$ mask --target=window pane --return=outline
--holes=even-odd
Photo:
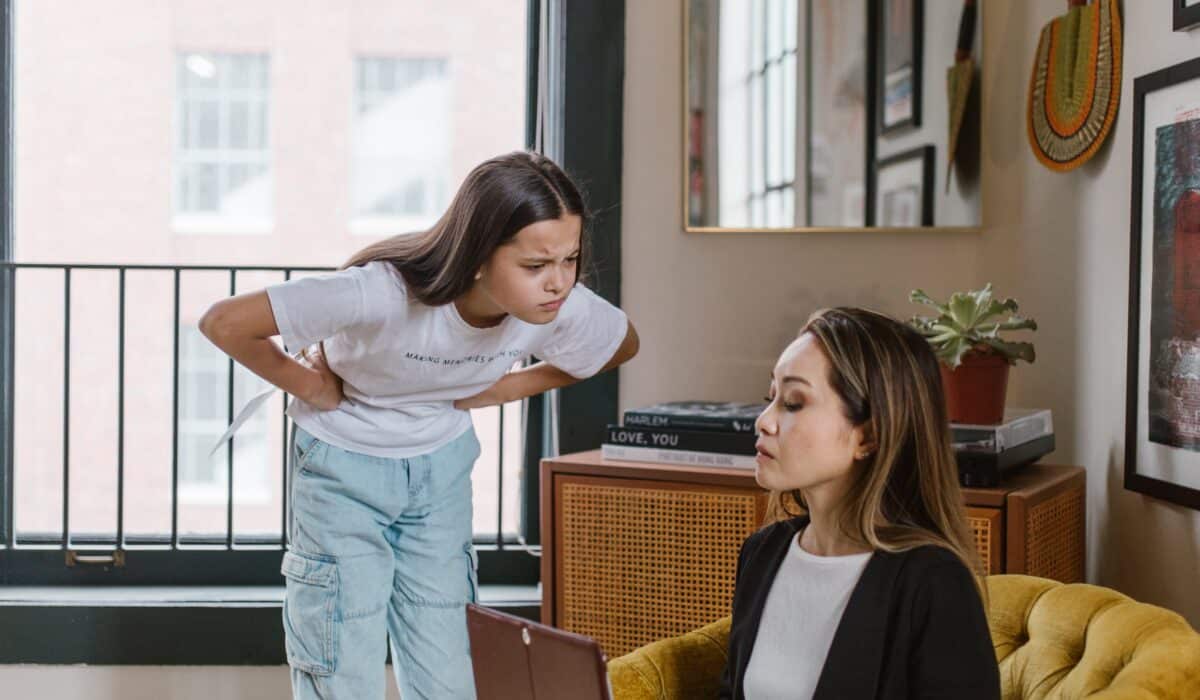
[[[270,163],[266,133],[267,88],[257,77],[265,70],[266,57],[252,54],[181,54],[176,58],[185,66],[181,73],[190,77],[177,87],[179,144],[176,154],[176,173],[183,196],[176,200],[176,214],[190,215],[201,214],[231,222],[265,219],[271,215],[272,191],[269,169],[254,186],[246,186],[249,178],[245,165],[247,159],[264,164]],[[197,168],[192,165],[198,158],[208,162],[207,168]],[[234,173],[234,166],[242,169]]]
[[[761,71],[766,59],[766,17],[767,13],[766,0],[752,0],[751,6],[752,18],[750,27],[751,35],[751,52],[752,70]]]
[[[201,101],[186,101],[183,106],[184,113],[193,130],[194,148],[199,149],[216,149],[220,144],[219,103],[211,100],[203,100]]]
[[[761,195],[766,188],[766,150],[765,127],[766,122],[764,81],[762,75],[755,75],[751,81],[750,90],[750,186],[751,192]]]
[[[768,65],[763,81],[766,92],[766,124],[765,131],[766,145],[766,186],[777,186],[780,182],[782,174],[782,154],[784,122],[782,94],[782,68],[779,63],[773,62]]]
[[[777,59],[781,52],[781,42],[783,34],[783,5],[786,0],[767,0],[766,17],[766,60],[773,61]]]
[[[183,56],[180,64],[180,84],[186,88],[215,88],[218,82],[216,61],[212,55],[197,53],[190,53]]]
[[[229,105],[229,140],[228,147],[236,149],[243,149],[249,147],[250,137],[250,115],[251,105],[243,101],[235,101]]]
[[[783,107],[782,146],[781,150],[783,158],[782,178],[784,182],[792,182],[795,178],[797,115],[796,105],[797,97],[797,58],[794,50],[783,59],[783,95],[782,99]]]
[[[404,58],[362,57],[357,60],[357,73],[362,76],[356,97],[353,143],[352,185],[353,211],[357,217],[390,217],[399,230],[427,227],[438,217],[448,202],[442,195],[449,187],[452,137],[450,132],[453,84],[444,58]]]
[[[257,74],[259,61],[258,57],[247,55],[234,55],[229,58],[227,73],[228,73],[228,86],[234,89],[246,89],[258,87],[262,87],[257,78]]]

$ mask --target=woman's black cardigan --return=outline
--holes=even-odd
[[[874,552],[850,597],[834,637],[813,696],[815,700],[905,699],[910,698],[991,700],[1000,698],[999,674],[985,613],[971,572],[950,550],[927,545],[900,553]],[[753,534],[744,542],[738,560],[727,666],[722,676],[720,699],[744,699],[743,683],[769,590],[791,543],[808,521],[804,517],[777,522]]]

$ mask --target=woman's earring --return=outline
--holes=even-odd
[[[477,272],[474,278],[476,280],[480,280],[482,277],[482,272],[480,271],[478,272]]]

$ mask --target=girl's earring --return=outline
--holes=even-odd
[[[477,272],[474,278],[476,280],[480,280],[482,277],[482,272]]]

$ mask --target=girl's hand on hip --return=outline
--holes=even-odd
[[[498,390],[500,382],[498,382],[487,389],[475,395],[454,401],[454,408],[460,410],[467,410],[499,405],[505,402]]]
[[[464,410],[499,405],[514,401],[518,401],[554,389],[574,384],[580,380],[545,362],[539,363],[511,371],[503,376],[493,385],[476,395],[454,401],[454,408]]]
[[[342,379],[329,368],[323,350],[323,343],[319,343],[302,351],[299,361],[305,366],[318,373],[319,381],[315,390],[309,396],[299,397],[321,410],[326,411],[336,409],[344,398]]]

